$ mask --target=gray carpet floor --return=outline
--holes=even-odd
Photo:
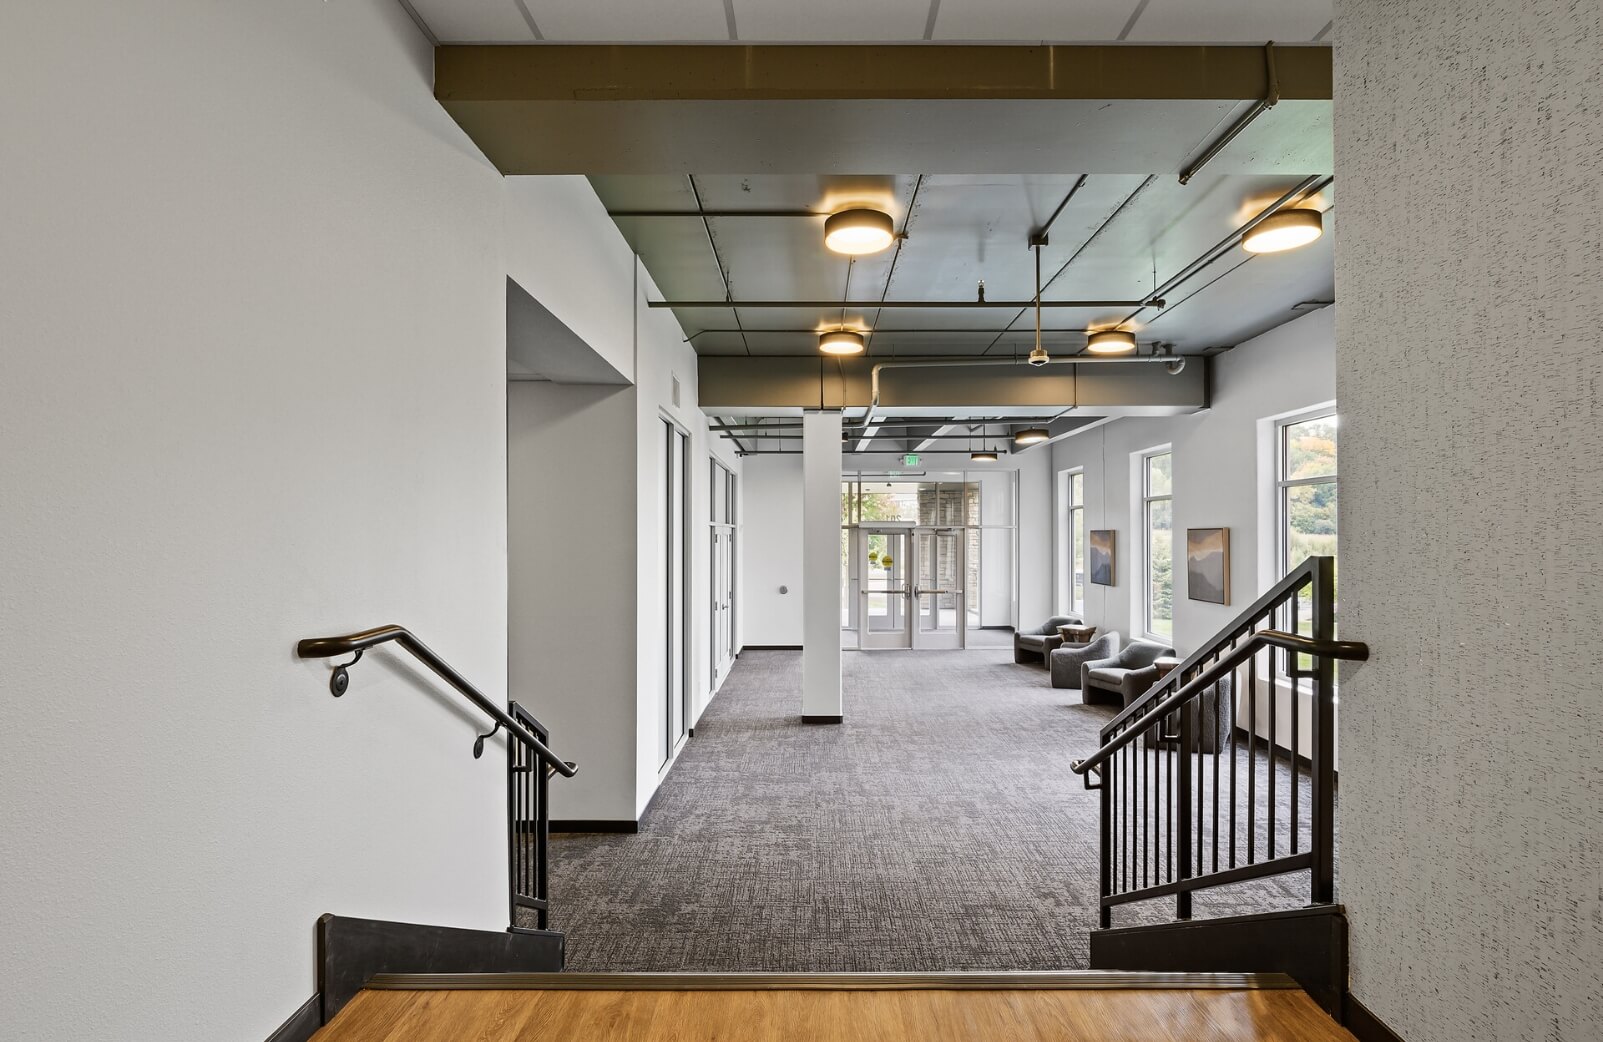
[[[845,723],[804,726],[799,719],[799,652],[744,653],[667,777],[637,835],[558,835],[551,837],[551,926],[568,934],[568,968],[578,971],[838,971],[1083,969],[1097,908],[1097,797],[1067,767],[1093,750],[1111,709],[1079,705],[1078,692],[1052,689],[1042,668],[1013,664],[1010,651],[845,654]],[[1214,890],[1196,901],[1198,917],[1299,906],[1305,902],[1306,873]],[[1168,920],[1171,901],[1117,911],[1114,925]]]

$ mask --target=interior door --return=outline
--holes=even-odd
[[[859,614],[859,646],[864,649],[908,648],[912,647],[912,533],[908,530],[880,530],[859,528],[859,565],[861,610]]]
[[[914,532],[917,579],[912,592],[915,608],[914,647],[925,649],[960,649],[966,644],[966,615],[964,603],[966,534],[962,528],[918,529]]]

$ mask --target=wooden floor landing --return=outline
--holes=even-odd
[[[902,978],[767,976],[761,978],[547,975],[489,978],[378,977],[315,1036],[315,1042],[678,1042],[1171,1042],[1353,1042],[1353,1038],[1285,978],[1230,975],[1127,975],[1060,975],[951,975]],[[696,982],[678,988],[673,980]]]

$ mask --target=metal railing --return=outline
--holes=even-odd
[[[1193,893],[1202,889],[1309,869],[1311,904],[1334,901],[1335,775],[1335,661],[1367,659],[1366,645],[1335,640],[1334,558],[1308,558],[1198,651],[1102,727],[1100,749],[1070,766],[1100,793],[1100,927],[1109,928],[1113,906],[1173,895],[1176,919],[1191,919]],[[1288,746],[1281,745],[1278,674],[1290,681]],[[1302,691],[1311,694],[1307,761],[1296,754],[1302,731]],[[1260,671],[1267,682],[1266,737],[1259,734]],[[1305,599],[1311,616],[1305,625],[1299,618]],[[1244,705],[1245,721],[1236,718],[1236,704]]]
[[[405,628],[391,624],[347,635],[304,639],[297,644],[297,655],[302,658],[327,658],[350,653],[353,659],[333,666],[329,687],[334,697],[342,697],[350,687],[348,671],[368,648],[392,642],[411,654],[494,722],[491,731],[477,736],[471,749],[475,759],[482,756],[485,742],[503,729],[508,737],[507,803],[509,886],[509,930],[518,931],[518,909],[533,910],[537,929],[547,929],[549,905],[547,852],[549,829],[548,781],[552,774],[574,777],[577,765],[561,759],[548,748],[549,731],[515,701],[504,711]]]
[[[509,743],[507,787],[510,900],[509,917],[512,931],[519,931],[519,909],[527,909],[533,912],[536,930],[547,930],[549,909],[548,876],[549,813],[548,782],[555,770],[539,760],[531,746],[516,741]],[[515,701],[510,704],[511,717],[544,742],[549,739],[549,731]]]

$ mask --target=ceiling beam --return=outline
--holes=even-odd
[[[1270,77],[1261,45],[862,45],[574,45],[554,46],[444,45],[435,49],[436,97],[444,103],[499,101],[774,101],[922,99],[1066,100],[1259,100],[1270,92]],[[1280,100],[1331,100],[1333,87],[1332,50],[1323,46],[1288,46],[1275,50]]]
[[[1136,45],[918,46],[838,45],[444,45],[435,51],[435,96],[495,165],[505,174],[586,173],[816,173],[834,170],[940,170],[945,173],[1145,173],[1177,170],[1198,141],[1247,101],[1258,102],[1270,89],[1263,46]],[[1323,45],[1276,48],[1279,104],[1254,124],[1252,149],[1227,149],[1212,161],[1210,171],[1280,173],[1330,169],[1331,49]]]
[[[1013,422],[1010,416],[1054,415],[1071,406],[1101,415],[1143,416],[1180,415],[1208,407],[1208,358],[1193,356],[1180,374],[1171,374],[1161,364],[1118,364],[1105,359],[1090,359],[1083,365],[1061,362],[1037,368],[1025,364],[973,367],[896,368],[882,371],[876,427],[853,432],[854,441],[876,435],[879,427],[894,423],[901,429],[925,416],[933,423],[945,423],[967,412],[993,415],[997,423]],[[698,400],[704,410],[717,415],[780,415],[804,409],[843,408],[860,420],[872,397],[871,370],[880,359],[860,357],[840,360],[801,356],[702,356],[698,361]]]

